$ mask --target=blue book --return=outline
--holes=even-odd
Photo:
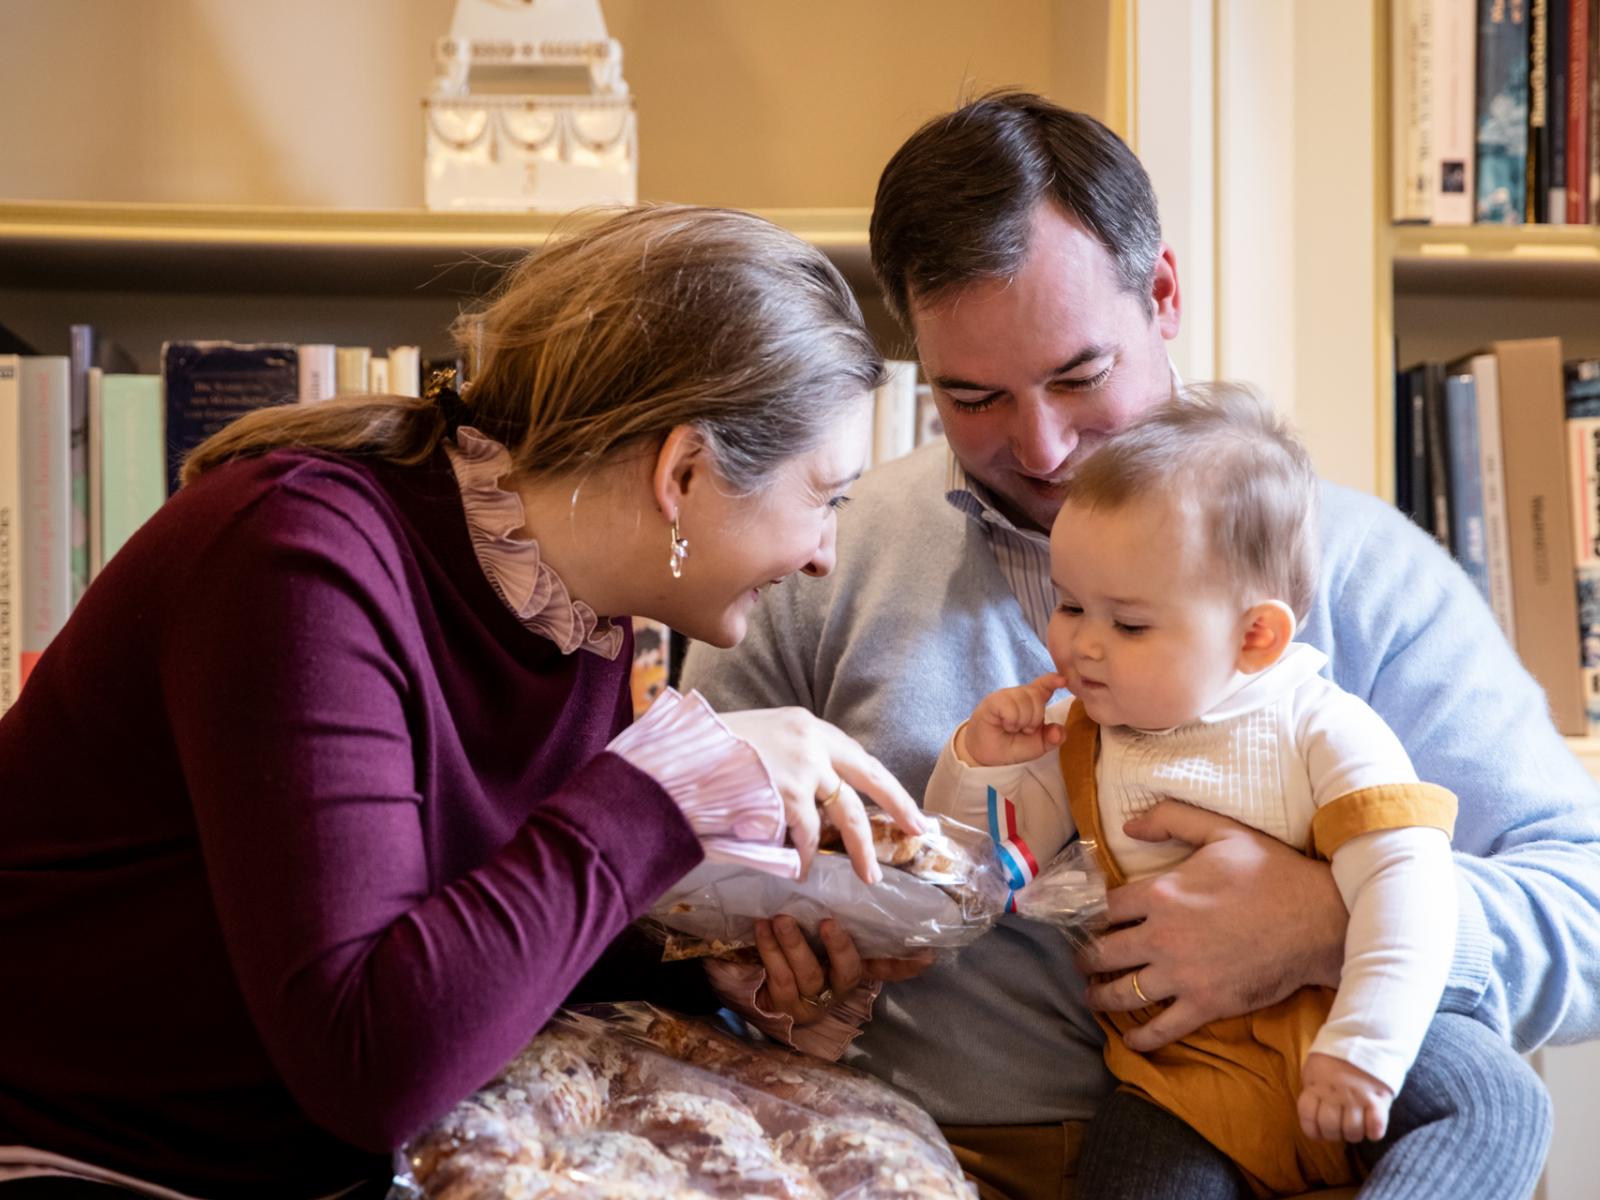
[[[1476,103],[1477,153],[1476,174],[1477,218],[1478,222],[1517,224],[1523,221],[1528,199],[1529,41],[1525,0],[1479,0],[1479,25]]]
[[[222,341],[166,342],[162,344],[161,375],[165,399],[165,436],[168,494],[176,493],[182,460],[197,446],[241,416],[264,406],[296,403],[298,396],[298,356],[295,344],[281,343],[244,344]]]
[[[1491,600],[1485,534],[1485,519],[1475,378],[1469,374],[1451,374],[1445,380],[1445,404],[1451,462],[1450,473],[1450,512],[1452,524],[1452,544],[1456,558],[1486,600]]]

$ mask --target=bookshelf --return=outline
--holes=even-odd
[[[91,322],[129,349],[145,370],[155,370],[161,340],[172,336],[381,344],[407,340],[444,345],[444,330],[460,304],[491,287],[499,269],[550,238],[598,219],[600,214],[441,213],[417,209],[348,209],[78,202],[48,203],[0,201],[0,302],[14,331],[48,353],[64,352],[68,324]],[[868,211],[854,208],[789,208],[760,213],[824,250],[856,289],[872,325],[888,345],[895,336],[871,281],[867,252]]]

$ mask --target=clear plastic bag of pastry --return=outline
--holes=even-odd
[[[783,1200],[898,1200],[976,1197],[929,1115],[888,1086],[862,1073],[777,1047],[743,1042],[711,1025],[639,1004],[564,1010],[501,1074],[414,1138],[397,1157],[397,1177],[389,1200],[526,1200],[573,1197],[654,1200],[701,1200],[712,1197],[774,1197]]]
[[[986,834],[947,817],[937,816],[938,830],[924,835],[908,835],[880,810],[868,808],[876,855],[884,870],[882,883],[868,886],[857,876],[835,828],[824,826],[820,849],[804,882],[782,878],[740,865],[704,862],[679,881],[654,906],[644,926],[665,943],[664,958],[708,957],[749,958],[756,920],[785,914],[795,919],[814,945],[820,945],[818,926],[825,917],[839,921],[864,957],[901,957],[925,949],[943,950],[968,944],[989,929],[1005,910],[1009,891],[992,842]]]
[[[1080,947],[1086,945],[1105,930],[1107,883],[1098,861],[1097,845],[1093,840],[1080,838],[1068,843],[1035,877],[1014,895],[1014,910],[1022,916],[1052,924],[1063,930],[1071,941]]]

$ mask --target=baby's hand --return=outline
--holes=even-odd
[[[1044,674],[1026,685],[997,690],[982,700],[969,720],[958,733],[955,748],[958,757],[969,766],[1001,766],[1031,761],[1061,743],[1064,733],[1062,726],[1045,722],[1045,710],[1054,692],[1067,685],[1061,674]]]
[[[1302,1073],[1303,1088],[1298,1099],[1298,1112],[1303,1132],[1311,1138],[1333,1141],[1359,1142],[1364,1139],[1379,1140],[1385,1135],[1393,1094],[1389,1087],[1364,1071],[1342,1060],[1320,1053],[1312,1053],[1307,1056]]]

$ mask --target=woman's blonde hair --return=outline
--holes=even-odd
[[[489,301],[458,318],[451,331],[464,356],[480,362],[459,419],[508,447],[517,475],[557,475],[602,465],[619,452],[652,444],[680,424],[696,429],[723,476],[740,493],[758,492],[786,460],[814,449],[839,418],[882,381],[884,367],[847,283],[821,251],[765,220],[732,210],[663,205],[631,209],[552,242],[513,267]],[[261,409],[244,416],[193,450],[182,466],[184,484],[228,460],[289,446],[368,455],[407,465],[425,461],[453,431],[441,406],[428,399],[364,396]]]
[[[1141,499],[1162,496],[1190,504],[1203,515],[1213,555],[1235,585],[1287,603],[1303,621],[1317,592],[1320,552],[1317,531],[1318,483],[1308,452],[1288,426],[1253,388],[1236,382],[1184,386],[1176,397],[1097,447],[1067,479],[1063,503],[1113,511]]]

